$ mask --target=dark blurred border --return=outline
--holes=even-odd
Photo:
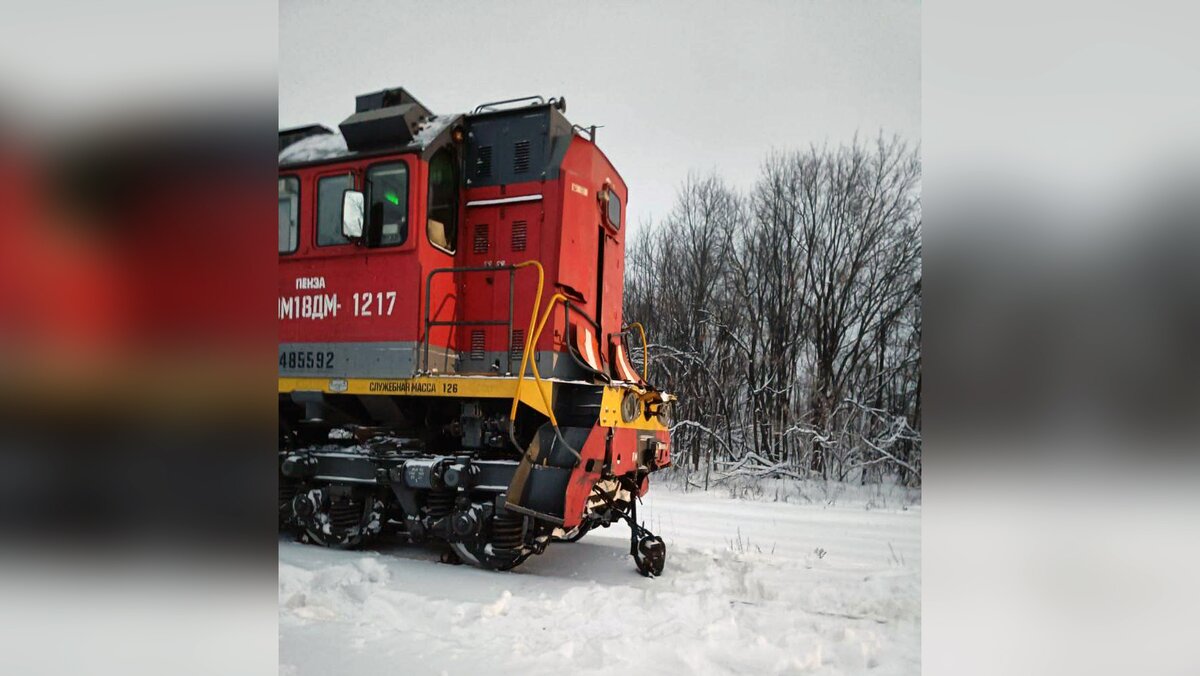
[[[9,10],[0,33],[0,533],[6,545],[0,549],[0,625],[8,638],[0,666],[3,673],[272,673],[276,667],[275,371],[275,255],[269,223],[276,161],[276,96],[277,6],[272,2],[158,3],[124,0],[96,4],[52,1]]]
[[[924,2],[923,6],[923,125],[925,241],[925,470],[923,486],[923,672],[930,674],[1200,674],[1200,622],[1194,608],[1200,591],[1200,355],[1200,94],[1194,85],[1200,66],[1194,38],[1195,9],[1183,2]]]
[[[263,495],[275,483],[272,469],[274,328],[270,307],[275,257],[261,223],[269,220],[271,205],[264,197],[274,172],[273,102],[238,99],[133,111],[118,122],[85,120],[27,144],[15,139],[3,147],[7,188],[3,203],[22,217],[6,219],[0,333],[0,513],[9,532],[52,540],[56,546],[77,538],[100,539],[111,545],[133,536],[209,545],[231,544],[242,555],[257,551],[242,540],[251,535],[260,556],[273,558],[271,539],[262,537],[274,525]],[[19,122],[7,128],[10,140],[22,130]]]

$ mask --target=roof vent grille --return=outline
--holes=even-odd
[[[475,166],[475,174],[477,178],[487,178],[491,176],[492,172],[492,146],[488,145],[479,146]]]
[[[530,165],[530,140],[522,140],[516,142],[514,146],[514,173],[528,173]]]

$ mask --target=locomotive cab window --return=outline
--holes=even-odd
[[[350,242],[342,233],[342,217],[343,193],[347,190],[354,189],[353,178],[349,173],[323,177],[318,180],[317,193],[317,245],[324,246],[346,244]]]
[[[427,213],[427,234],[430,242],[438,248],[450,253],[455,253],[457,240],[457,220],[458,214],[457,195],[458,181],[453,153],[450,147],[445,147],[435,153],[429,163],[429,189]]]
[[[298,244],[299,212],[299,180],[295,177],[281,177],[278,182],[278,225],[279,231],[278,250],[279,254],[289,254],[296,251]]]
[[[401,162],[372,166],[367,173],[367,197],[369,206],[366,233],[368,246],[394,246],[402,244],[407,240],[408,232],[407,212],[408,200],[408,178],[407,165]]]
[[[606,224],[614,230],[619,230],[621,226],[621,202],[619,197],[610,186],[604,189],[603,194],[603,202],[602,207]]]

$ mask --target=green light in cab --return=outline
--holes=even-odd
[[[399,198],[394,192],[388,192],[384,195],[386,200],[394,205],[399,206]]]

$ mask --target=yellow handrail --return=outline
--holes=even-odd
[[[536,268],[538,273],[538,282],[529,324],[526,335],[514,398],[509,420],[514,421],[520,399],[520,394],[526,368],[529,361],[531,340],[534,334],[544,283],[544,268],[537,260],[531,260],[514,264],[514,268],[519,268],[532,266]],[[550,410],[549,404],[545,400],[545,396],[542,392],[542,397],[548,411]],[[539,393],[541,388],[539,383]]]
[[[518,377],[513,404],[510,414],[510,424],[509,431],[511,440],[516,443],[513,435],[516,415],[520,399],[520,394],[524,379],[525,367],[528,363],[533,372],[533,377],[550,422],[557,438],[566,449],[577,458],[581,460],[581,454],[569,444],[562,435],[555,415],[542,386],[542,379],[535,360],[531,362],[528,358],[530,352],[537,343],[557,303],[569,301],[568,297],[561,293],[556,293],[549,300],[540,320],[534,330],[531,316],[531,331],[527,333],[525,350],[523,354],[521,370]],[[535,301],[535,310],[539,309],[540,303]]]
[[[534,330],[534,324],[531,317],[530,330],[526,338],[526,344],[522,360],[521,371],[519,372],[514,400],[510,415],[510,419],[515,421],[515,417],[520,399],[520,394],[524,378],[526,363],[532,368],[534,379],[551,423],[557,431],[558,425],[557,420],[541,385],[542,379],[535,360],[529,361],[529,354],[536,345],[557,302],[569,300],[566,296],[561,293],[557,293],[550,298],[540,321]],[[540,303],[535,303],[535,309]]]
[[[636,327],[640,334],[642,340],[643,354],[643,381],[648,382],[648,345],[645,331],[643,325],[639,322],[635,322],[628,324],[626,328],[631,328]]]

